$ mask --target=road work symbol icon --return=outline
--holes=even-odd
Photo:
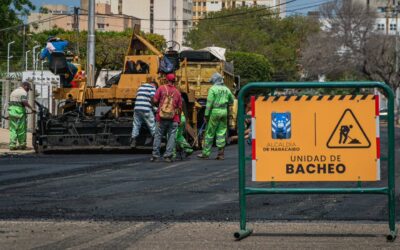
[[[291,114],[290,112],[286,112],[282,113],[272,112],[272,118],[271,116],[272,125],[271,123],[272,133],[272,138],[275,139],[290,139],[291,137]]]
[[[346,109],[340,119],[332,133],[327,143],[327,148],[369,148],[371,145],[370,141],[361,126],[351,109]]]

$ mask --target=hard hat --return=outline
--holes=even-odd
[[[175,74],[174,73],[170,73],[166,75],[166,77],[167,81],[172,82],[176,81],[175,80]]]
[[[223,76],[220,74],[216,72],[216,73],[213,74],[209,81],[214,84],[219,84],[223,83]]]

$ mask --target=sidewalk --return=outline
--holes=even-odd
[[[393,242],[386,242],[386,236],[388,229],[387,223],[381,222],[351,222],[347,221],[311,222],[255,222],[249,223],[249,227],[254,229],[254,234],[240,241],[234,241],[233,233],[239,228],[239,222],[162,222],[154,221],[140,222],[130,221],[126,222],[70,221],[0,221],[0,244],[3,249],[133,249],[336,249],[400,249],[400,238]]]
[[[30,154],[34,153],[34,151],[32,145],[32,133],[28,133],[27,136],[27,142],[28,150],[22,150],[10,151],[9,148],[9,133],[8,129],[6,129],[0,128],[0,156],[5,155],[13,155]]]

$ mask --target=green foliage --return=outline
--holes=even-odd
[[[30,11],[35,9],[35,7],[30,0],[3,0],[1,1],[0,2],[0,29],[1,29],[16,25],[23,23],[22,22],[18,17],[18,15],[27,16],[30,12]]]
[[[164,36],[158,34],[144,33],[143,32],[143,37],[147,40],[159,50],[163,52],[166,47],[166,41],[164,37]]]
[[[228,52],[226,55],[227,61],[233,61],[235,70],[235,74],[240,75],[242,84],[245,84],[249,82],[264,81],[271,81],[273,72],[271,63],[262,55],[253,53],[243,52]]]
[[[40,7],[39,9],[39,13],[46,14],[50,13],[49,12],[49,9],[48,9],[45,7]]]
[[[17,26],[15,29],[0,31],[0,65],[1,65],[0,69],[5,68],[7,57],[7,44],[12,41],[16,41],[12,46],[12,54],[14,57],[11,61],[11,68],[12,70],[15,63],[16,65],[17,52],[16,54],[15,48],[19,48],[22,44],[23,27],[17,27],[22,24],[22,19],[21,21],[20,16],[27,16],[30,12],[30,11],[35,9],[35,7],[30,0],[0,0],[0,30],[8,28]]]
[[[124,60],[132,34],[132,30],[126,30],[122,32],[96,32],[96,50],[96,56],[95,61],[96,71],[95,77],[96,79],[102,69],[118,70],[122,70],[124,62]],[[87,31],[80,32],[78,37],[76,32],[59,29],[48,30],[40,33],[33,34],[32,40],[35,41],[44,46],[48,37],[51,36],[56,36],[64,40],[68,40],[70,43],[67,49],[74,54],[79,55],[80,61],[84,68],[86,64],[87,40]],[[141,34],[157,48],[162,51],[165,46],[165,40],[163,36],[155,34],[145,33]]]
[[[319,25],[314,21],[306,17],[298,16],[292,16],[282,19],[275,13],[269,9],[260,7],[249,8],[245,7],[226,10],[210,13],[204,20],[200,20],[196,28],[188,33],[186,45],[196,49],[211,46],[217,46],[226,48],[230,51],[237,51],[261,54],[271,63],[273,70],[272,80],[287,81],[299,79],[298,68],[298,64],[299,50],[301,45],[306,39],[309,34],[319,30]]]

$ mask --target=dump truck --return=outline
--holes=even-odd
[[[209,80],[214,71],[222,74],[228,87],[235,93],[238,86],[235,82],[233,66],[206,50],[179,52],[171,48],[165,53],[161,52],[142,36],[136,27],[132,35],[125,58],[124,68],[119,75],[110,79],[105,87],[87,86],[85,79],[74,79],[79,82],[79,88],[65,88],[59,87],[53,90],[53,96],[58,108],[57,114],[52,114],[45,108],[39,105],[39,112],[37,116],[37,127],[33,135],[33,146],[37,152],[44,152],[61,150],[100,149],[130,149],[130,143],[134,108],[136,93],[141,84],[151,79],[161,85],[166,84],[165,75],[159,71],[160,61],[166,56],[174,65],[177,78],[177,87],[181,91],[184,102],[184,110],[188,121],[186,125],[189,139],[200,147],[199,132],[204,128],[203,119],[208,89],[212,86]],[[152,146],[147,144],[150,134],[146,126],[142,126],[139,138],[137,138],[137,148]],[[230,121],[230,128],[234,131],[236,116],[232,115]],[[134,70],[131,66],[136,64],[142,64],[139,70]],[[66,63],[61,60],[55,67],[61,67]]]

